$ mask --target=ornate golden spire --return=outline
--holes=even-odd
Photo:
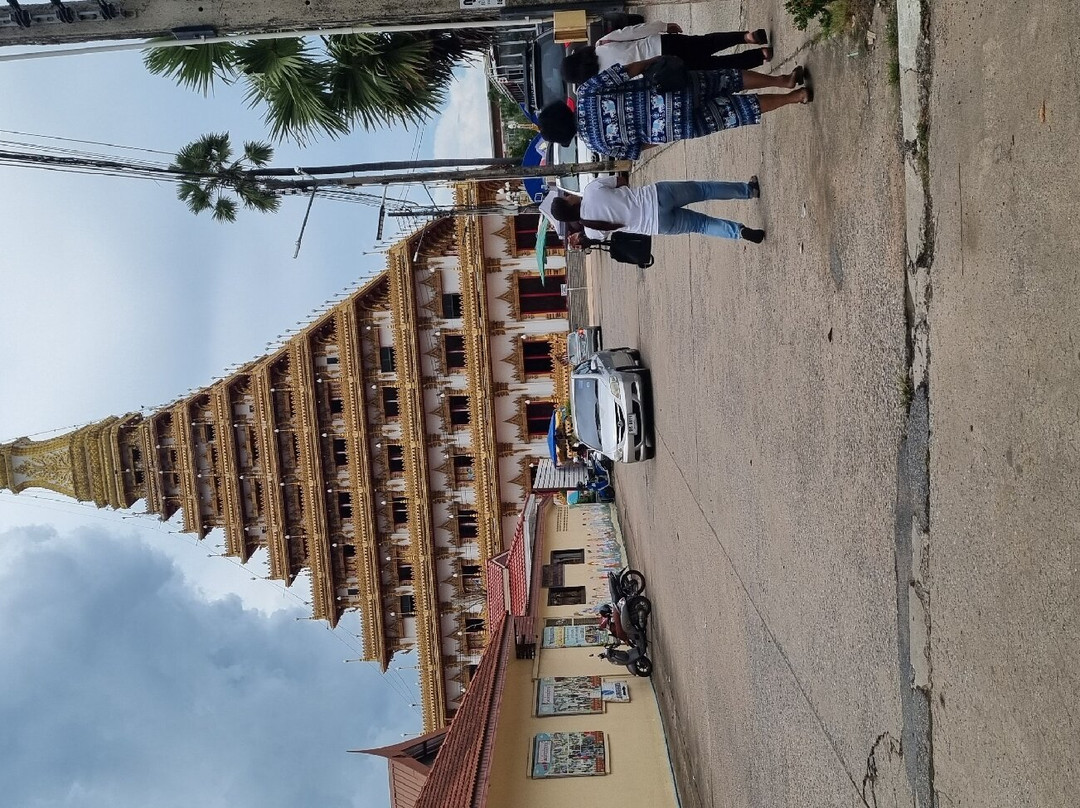
[[[0,444],[0,487],[17,493],[29,488],[43,488],[83,501],[92,502],[100,507],[126,508],[143,495],[141,459],[132,456],[132,436],[142,416],[130,414],[121,418],[111,417],[69,433],[42,441],[33,441],[25,437],[7,444]]]

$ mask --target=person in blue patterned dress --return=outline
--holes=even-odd
[[[660,93],[638,78],[654,60],[645,60],[628,65],[614,65],[577,87],[576,114],[564,101],[553,102],[540,111],[538,119],[541,134],[545,140],[568,146],[576,134],[594,151],[618,159],[637,160],[643,149],[655,145],[704,136],[735,127],[759,123],[762,114],[790,104],[809,103],[814,98],[809,87],[794,89],[805,81],[806,73],[802,66],[787,74],[773,76],[745,70],[688,71],[689,81],[685,89]],[[775,94],[741,93],[761,88],[787,88],[790,92]]]

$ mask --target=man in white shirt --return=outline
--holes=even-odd
[[[613,232],[622,231],[647,235],[671,235],[694,233],[720,238],[747,240],[757,244],[764,240],[764,231],[746,227],[741,223],[710,216],[684,207],[693,203],[712,200],[751,199],[761,196],[758,180],[756,175],[747,182],[698,181],[660,182],[631,189],[622,177],[601,177],[584,187],[581,198],[566,197],[553,200],[551,207],[552,217],[564,223],[580,222],[584,227],[584,236],[591,240],[600,242]],[[570,239],[571,246],[584,246],[579,237]]]
[[[597,41],[596,45],[578,48],[564,58],[561,69],[564,80],[576,86],[615,64],[626,65],[664,55],[679,56],[690,70],[749,69],[758,67],[772,57],[765,29],[755,31],[721,32],[694,36],[682,34],[682,28],[676,24],[657,21],[618,29]],[[743,43],[767,46],[750,49],[735,54],[718,56],[717,52]]]

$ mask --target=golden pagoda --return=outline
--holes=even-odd
[[[221,528],[227,555],[245,562],[260,548],[267,548],[271,578],[291,584],[305,568],[311,577],[313,616],[334,626],[346,610],[360,610],[365,658],[386,669],[395,651],[416,650],[426,732],[443,727],[453,715],[487,640],[484,562],[501,552],[529,488],[536,459],[548,455],[547,432],[553,409],[566,394],[565,341],[567,326],[565,259],[560,243],[549,238],[546,277],[539,270],[535,250],[538,216],[532,214],[441,217],[390,248],[387,267],[269,354],[159,410],[109,418],[47,441],[18,440],[0,446],[0,489],[45,488],[102,507],[124,509],[143,499],[147,510],[165,520],[182,510],[184,529],[202,538]],[[480,210],[496,202],[496,187],[465,182],[455,188],[457,206]]]

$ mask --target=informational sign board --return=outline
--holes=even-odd
[[[498,8],[505,7],[505,0],[460,0],[460,9],[465,10],[470,10],[490,8]]]
[[[604,706],[602,695],[602,678],[597,676],[543,677],[537,683],[537,715],[542,716],[604,713]]]
[[[542,648],[563,648],[601,646],[606,644],[608,632],[597,625],[568,625],[564,626],[548,626],[543,629]]]
[[[601,688],[602,698],[603,702],[615,702],[624,703],[630,701],[629,687],[624,680],[603,679]]]
[[[533,739],[532,778],[584,776],[604,775],[608,773],[605,732],[600,731],[539,733]]]

